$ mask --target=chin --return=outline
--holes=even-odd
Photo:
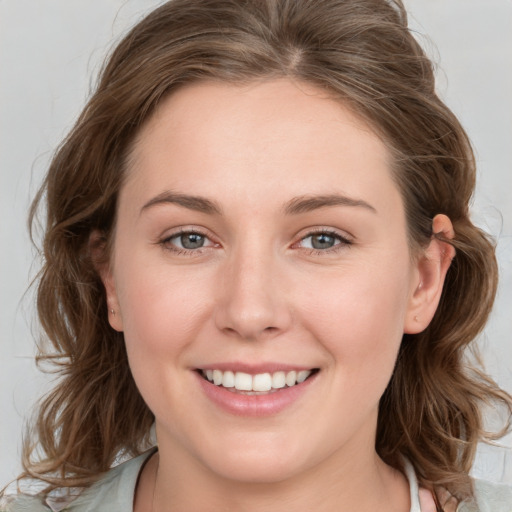
[[[300,469],[292,465],[284,464],[275,465],[267,461],[259,463],[237,461],[232,463],[226,463],[209,468],[220,476],[228,480],[246,484],[273,484],[285,481],[300,473]]]
[[[274,449],[263,449],[261,445],[255,445],[253,449],[245,450],[230,449],[226,451],[222,457],[215,457],[213,461],[204,461],[212,472],[228,480],[251,484],[270,484],[285,481],[304,471],[307,464],[303,457],[292,456],[291,450],[285,450],[283,445]]]

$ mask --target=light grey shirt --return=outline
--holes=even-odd
[[[139,456],[115,467],[91,487],[87,489],[77,498],[63,508],[51,502],[42,502],[37,497],[21,496],[7,508],[7,512],[57,512],[61,511],[78,512],[133,512],[134,494],[139,474],[144,464],[155,451],[151,450]],[[512,486],[475,480],[475,494],[476,502],[459,504],[456,512],[512,512]],[[411,505],[410,512],[421,512],[418,494],[419,490],[418,483],[413,466],[406,460],[405,465],[405,474],[409,482]]]

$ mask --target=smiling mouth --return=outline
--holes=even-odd
[[[223,371],[216,369],[198,370],[199,374],[206,380],[215,385],[226,389],[235,393],[240,393],[248,395],[255,395],[273,393],[283,389],[293,387],[301,384],[319,371],[318,367],[310,370],[290,371],[279,371],[271,373],[262,373],[253,375],[243,372]]]

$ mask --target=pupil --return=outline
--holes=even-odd
[[[194,249],[202,247],[204,244],[204,237],[201,235],[193,233],[188,233],[190,234],[185,234],[181,236],[181,240],[182,246],[186,249]]]
[[[326,234],[320,234],[318,235],[314,235],[312,238],[312,244],[313,248],[318,249],[324,249],[333,247],[335,241],[334,237]]]

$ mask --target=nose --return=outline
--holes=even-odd
[[[222,274],[221,284],[216,302],[215,321],[218,329],[231,336],[237,337],[242,340],[253,341],[275,337],[289,328],[292,320],[292,316],[289,302],[277,259],[270,251],[258,250],[252,250],[247,247],[232,256],[227,263],[227,267]]]

